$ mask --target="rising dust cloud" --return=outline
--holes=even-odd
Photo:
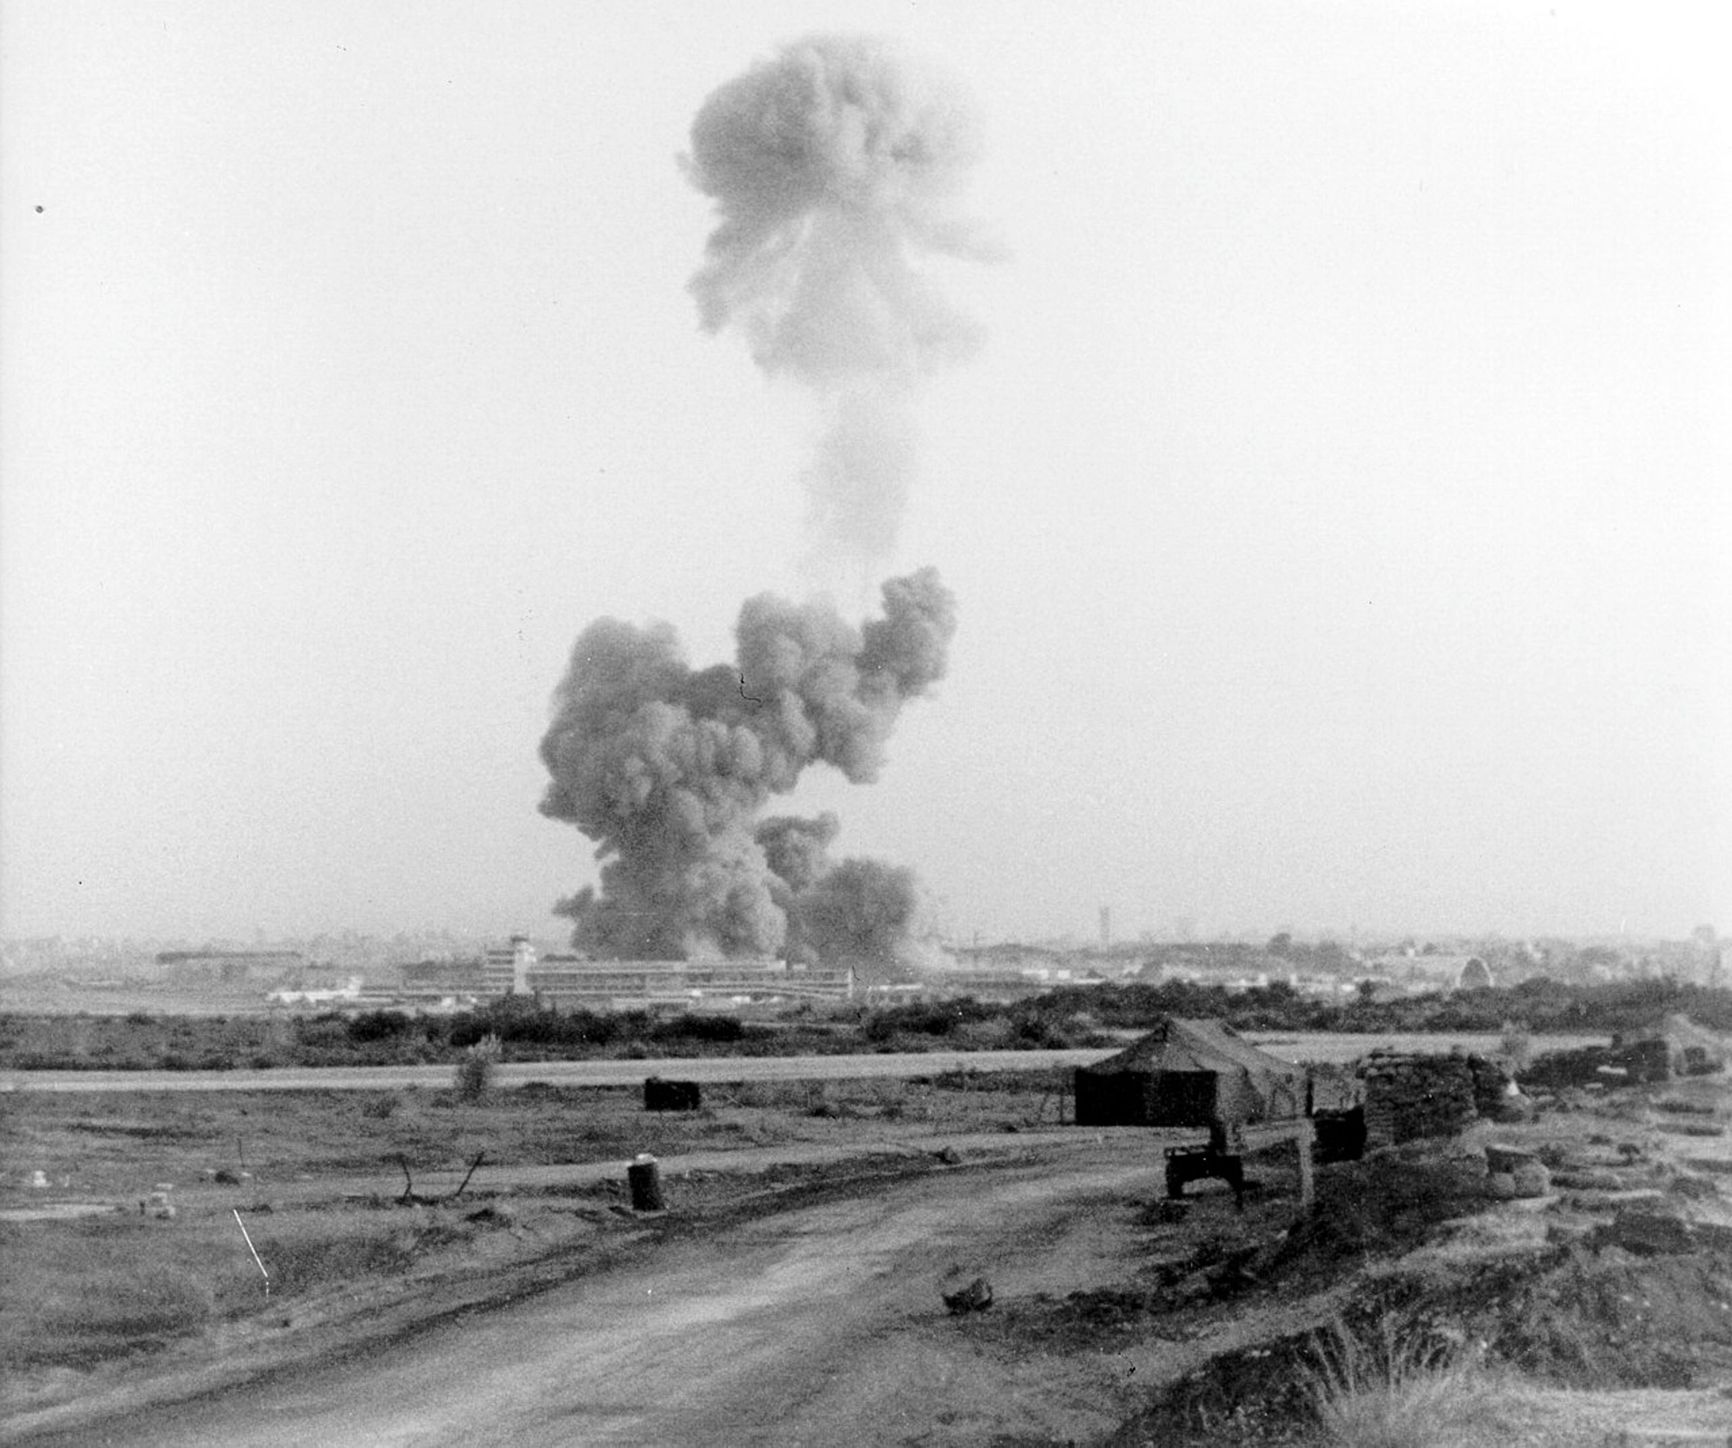
[[[916,902],[912,878],[859,860],[832,869],[825,849],[837,832],[834,815],[808,821],[757,818],[772,795],[790,792],[810,764],[830,764],[856,784],[876,780],[889,733],[903,705],[943,676],[955,623],[955,602],[931,568],[883,585],[883,616],[856,628],[826,604],[796,605],[768,593],[746,601],[736,627],[737,663],[690,670],[671,627],[599,619],[578,638],[540,752],[551,776],[540,810],[574,824],[600,846],[602,892],[585,889],[558,907],[576,922],[575,945],[621,958],[777,956],[793,938],[807,960],[826,952],[858,964],[896,965],[895,929],[912,926]]]
[[[693,184],[714,201],[719,220],[706,245],[706,262],[689,284],[706,330],[742,332],[759,367],[809,387],[823,416],[823,440],[807,477],[809,518],[818,548],[851,564],[870,565],[891,553],[917,464],[913,396],[923,373],[973,356],[983,339],[979,327],[948,304],[913,265],[923,255],[989,260],[997,249],[957,208],[981,149],[978,121],[954,80],[904,58],[886,41],[869,37],[814,37],[795,43],[718,89],[698,111],[685,168]]]
[[[737,662],[691,670],[670,625],[597,620],[576,640],[540,752],[551,778],[539,808],[594,840],[602,877],[555,907],[574,922],[573,944],[594,955],[629,959],[785,957],[796,963],[850,964],[872,979],[905,973],[929,951],[924,894],[912,870],[861,858],[835,859],[836,815],[759,817],[772,796],[792,792],[807,766],[826,763],[857,784],[875,781],[899,710],[943,677],[956,621],[955,599],[929,567],[882,584],[881,615],[855,626],[826,601],[797,604],[766,592],[744,603],[736,626]],[[743,333],[759,368],[811,390],[824,431],[805,479],[809,522],[820,553],[865,568],[891,555],[918,459],[912,400],[922,375],[975,352],[980,329],[949,306],[912,265],[921,254],[987,259],[993,248],[954,208],[980,147],[977,123],[952,83],[872,37],[812,37],[793,44],[716,90],[698,111],[684,168],[691,182],[714,201],[718,220],[691,288],[705,330]]]

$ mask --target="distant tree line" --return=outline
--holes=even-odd
[[[1305,997],[1284,981],[1244,990],[1179,981],[1158,984],[1059,988],[1025,1004],[1054,1019],[1085,1010],[1104,1025],[1122,1028],[1150,1025],[1162,1015],[1224,1019],[1238,1029],[1361,1033],[1498,1032],[1507,1021],[1520,1020],[1536,1033],[1617,1033],[1649,1026],[1667,1014],[1680,1013],[1713,1030],[1732,1032],[1732,991],[1661,978],[1578,986],[1535,976],[1510,986],[1379,999],[1369,990],[1339,1002]]]
[[[1650,1025],[1678,1012],[1713,1030],[1732,1034],[1732,991],[1660,978],[1582,986],[1535,977],[1511,986],[1383,999],[1368,992],[1338,1002],[1304,997],[1285,981],[1245,990],[1180,981],[1063,987],[1015,1002],[985,1002],[969,997],[878,1006],[862,1003],[821,1012],[805,1006],[770,1024],[724,1014],[561,1011],[517,997],[451,1016],[418,1016],[388,1010],[306,1016],[0,1015],[0,1066],[12,1069],[217,1069],[342,1065],[448,1064],[485,1037],[497,1038],[506,1061],[667,1056],[824,1054],[945,1049],[1029,1049],[1106,1046],[1119,1039],[1107,1032],[1148,1028],[1164,1015],[1220,1019],[1246,1031],[1374,1033],[1497,1033],[1517,1021],[1537,1037],[1549,1033],[1618,1034]]]

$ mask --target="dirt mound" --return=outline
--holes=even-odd
[[[1481,1209],[1484,1201],[1484,1163],[1469,1156],[1455,1160],[1406,1161],[1390,1158],[1336,1165],[1318,1177],[1315,1212],[1292,1228],[1270,1266],[1286,1274],[1310,1270],[1333,1277],[1344,1262],[1403,1251],[1419,1243],[1440,1223]]]
[[[1574,1249],[1555,1265],[1488,1295],[1488,1301],[1466,1317],[1498,1357],[1544,1380],[1574,1387],[1684,1388],[1732,1371],[1732,1256],[1723,1249],[1639,1258],[1611,1244],[1599,1251]]]
[[[1594,1230],[1562,1235],[1545,1247],[1493,1257],[1431,1252],[1369,1272],[1340,1309],[1340,1330],[1359,1342],[1397,1342],[1409,1358],[1470,1358],[1545,1383],[1581,1389],[1685,1389],[1732,1377],[1732,1231],[1685,1221],[1646,1202]],[[1173,1385],[1114,1441],[1181,1445],[1307,1442],[1323,1348],[1314,1332],[1274,1338],[1216,1358]],[[1341,1181],[1337,1195],[1291,1235],[1281,1258],[1293,1272],[1395,1244],[1441,1206],[1406,1199],[1424,1177],[1403,1174],[1387,1202],[1357,1194],[1355,1181]]]

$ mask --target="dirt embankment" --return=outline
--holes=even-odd
[[[1171,1379],[1110,1439],[1112,1446],[1330,1444],[1316,1426],[1319,1401],[1342,1391],[1386,1399],[1379,1411],[1429,1410],[1433,1435],[1388,1441],[1529,1444],[1542,1448],[1648,1441],[1644,1432],[1704,1430],[1732,1435],[1732,1208],[1721,1192],[1732,1179],[1725,1087],[1715,1080],[1646,1091],[1565,1094],[1532,1125],[1476,1128],[1450,1158],[1431,1145],[1324,1172],[1318,1211],[1269,1257],[1277,1271],[1237,1298],[1244,1311],[1334,1277],[1336,1284],[1324,1330],[1269,1320],[1268,1329]],[[1480,1146],[1488,1142],[1531,1154],[1549,1169],[1543,1196],[1489,1202]],[[1461,1417],[1452,1420],[1448,1388],[1454,1382]]]

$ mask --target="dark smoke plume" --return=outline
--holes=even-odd
[[[760,367],[819,389],[828,433],[809,477],[813,519],[823,542],[862,562],[884,557],[892,547],[915,463],[910,393],[923,371],[973,355],[980,329],[945,302],[912,264],[921,254],[986,259],[995,251],[955,207],[980,150],[978,123],[954,83],[933,69],[911,64],[881,38],[819,35],[790,45],[711,94],[694,121],[686,170],[694,185],[714,200],[719,220],[706,245],[706,263],[690,282],[705,329],[741,328]]]
[[[827,851],[840,830],[836,815],[826,812],[815,817],[775,816],[762,821],[755,832],[773,876],[771,894],[788,919],[786,955],[791,963],[851,966],[866,979],[883,980],[906,976],[933,954],[927,901],[913,870],[862,858],[833,861]]]
[[[830,964],[853,966],[860,975],[873,981],[908,976],[932,952],[924,896],[914,870],[868,859],[845,858],[796,897],[793,919],[801,940],[815,958]]]
[[[786,944],[789,910],[797,896],[821,883],[803,879],[801,859],[822,860],[835,824],[804,822],[807,838],[775,821],[760,840],[758,813],[773,794],[791,792],[807,765],[826,762],[857,783],[873,781],[882,765],[886,740],[902,705],[942,677],[955,624],[954,599],[931,568],[883,584],[883,616],[856,629],[827,604],[796,605],[768,593],[746,601],[736,626],[737,664],[690,670],[670,627],[601,619],[579,636],[554,701],[554,717],[540,748],[551,778],[540,807],[544,815],[573,823],[597,844],[602,890],[586,889],[559,906],[575,923],[573,943],[600,955],[645,959],[703,956],[753,957],[777,954]]]
[[[825,812],[815,817],[775,816],[765,819],[757,826],[755,837],[764,851],[767,866],[785,890],[789,900],[817,882],[833,866],[826,850],[839,833],[839,821],[835,813]]]
[[[840,831],[838,816],[826,811],[812,818],[780,814],[761,821],[754,832],[772,876],[770,887],[773,900],[788,919],[784,953],[788,962],[804,965],[823,964],[823,956],[804,931],[799,909],[799,898],[835,866],[827,850]]]

